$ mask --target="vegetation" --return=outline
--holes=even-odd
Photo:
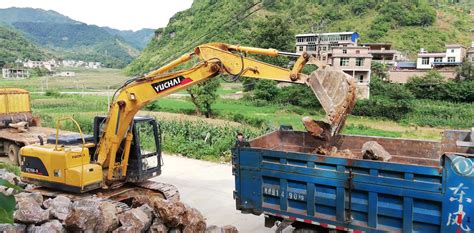
[[[43,59],[47,55],[43,52],[36,46],[31,43],[26,39],[19,33],[14,30],[4,26],[0,26],[0,68],[8,64],[12,65],[16,59]]]
[[[13,224],[13,214],[15,209],[16,203],[15,197],[12,195],[8,196],[4,195],[6,194],[0,193],[0,224],[5,223],[9,223]],[[13,188],[19,190],[20,190],[20,188],[14,185],[13,185],[7,181],[2,179],[0,179],[0,186],[4,186],[9,188]]]
[[[155,30],[156,36],[140,55],[126,70],[129,74],[145,73],[157,65],[164,64],[172,58],[190,50],[196,45],[212,41],[223,41],[229,43],[267,47],[265,43],[253,44],[260,35],[266,35],[265,31],[285,29],[286,39],[279,49],[293,50],[294,38],[290,37],[286,38],[286,33],[293,34],[311,32],[319,29],[313,25],[325,19],[327,24],[318,30],[331,31],[357,31],[361,35],[360,42],[391,42],[396,49],[409,52],[412,56],[422,47],[430,51],[441,51],[445,44],[456,43],[467,45],[470,43],[470,30],[472,25],[468,10],[472,10],[472,5],[464,5],[443,1],[412,0],[392,1],[359,0],[355,1],[312,0],[292,1],[263,1],[263,4],[252,7],[258,1],[248,0],[243,1],[231,0],[216,1],[202,0],[195,0],[191,8],[176,14],[171,18],[167,27]],[[268,27],[261,24],[272,24],[272,21],[279,22],[278,27]],[[266,41],[272,44],[272,39]],[[263,8],[255,11],[259,7]]]
[[[133,46],[138,49],[141,50],[146,47],[146,46],[154,36],[154,29],[147,29],[147,28],[136,31],[128,30],[119,30],[107,27],[101,27],[111,34],[114,35],[122,37],[125,41]]]
[[[208,118],[211,117],[212,111],[211,106],[216,100],[218,96],[217,94],[217,90],[220,84],[219,79],[212,79],[194,86],[186,90],[190,96],[191,102],[195,105],[196,113],[199,116],[203,115]]]
[[[436,71],[432,71],[424,76],[420,77],[413,77],[406,83],[406,88],[414,94],[416,98],[421,99],[442,100],[444,101],[474,103],[474,79],[472,79],[468,76],[468,80],[457,80],[445,81],[443,76]]]

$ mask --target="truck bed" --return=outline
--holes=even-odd
[[[441,154],[441,143],[436,141],[391,138],[364,136],[353,135],[343,135],[339,142],[339,150],[349,149],[354,155],[361,155],[361,149],[363,144],[368,141],[375,141],[384,147],[384,149],[392,155],[392,159],[388,162],[438,167]],[[311,153],[325,142],[312,136],[308,132],[288,131],[276,131],[269,134],[262,136],[250,141],[251,147],[258,148],[290,152]]]
[[[10,128],[6,128],[0,129],[0,139],[17,142],[21,144],[26,145],[34,144],[39,142],[38,136],[42,136],[46,143],[46,140],[49,135],[56,134],[56,129],[52,128],[32,126],[33,127],[28,127],[28,131],[20,133],[16,129]],[[61,130],[60,131],[60,135],[77,134],[77,133]]]
[[[467,131],[446,131],[442,141],[430,141],[361,136],[343,135],[340,141],[339,149],[347,149],[360,154],[362,144],[368,141],[376,141],[394,156],[391,161],[386,162],[320,155],[313,152],[322,142],[305,132],[289,131],[276,131],[250,141],[250,147],[237,148],[233,149],[233,160],[235,179],[235,196],[237,209],[245,213],[264,214],[269,222],[277,220],[285,220],[309,225],[348,231],[363,232],[455,232],[459,229],[474,229],[474,222],[470,220],[474,215],[473,193],[474,175],[472,148],[461,148],[455,145],[470,135]],[[462,188],[463,194],[459,195]]]

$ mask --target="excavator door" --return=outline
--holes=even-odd
[[[133,136],[129,154],[128,166],[127,167],[126,181],[133,183],[142,182],[161,174],[162,159],[161,150],[161,133],[159,125],[154,118],[148,117],[140,117],[138,116],[134,118],[132,129]],[[97,116],[94,121],[94,136],[96,144],[100,141],[100,135],[102,135],[102,131],[106,118],[105,116]],[[116,162],[121,162],[125,141],[124,139],[121,145],[117,152]]]

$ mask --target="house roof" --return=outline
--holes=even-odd
[[[398,62],[397,67],[400,68],[416,68],[416,62]]]
[[[356,32],[332,32],[328,33],[311,33],[301,34],[297,34],[296,37],[305,36],[309,36],[324,35],[322,36],[329,35],[351,35],[355,33],[358,33]]]
[[[448,44],[444,47],[449,48],[466,48],[462,45],[458,44]]]
[[[443,57],[447,55],[444,53],[418,53],[418,57]]]

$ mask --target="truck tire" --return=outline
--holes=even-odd
[[[8,147],[6,148],[7,150],[6,152],[9,158],[10,162],[14,165],[21,165],[19,164],[20,160],[20,156],[19,152],[20,148],[16,144],[10,143],[7,144]]]

